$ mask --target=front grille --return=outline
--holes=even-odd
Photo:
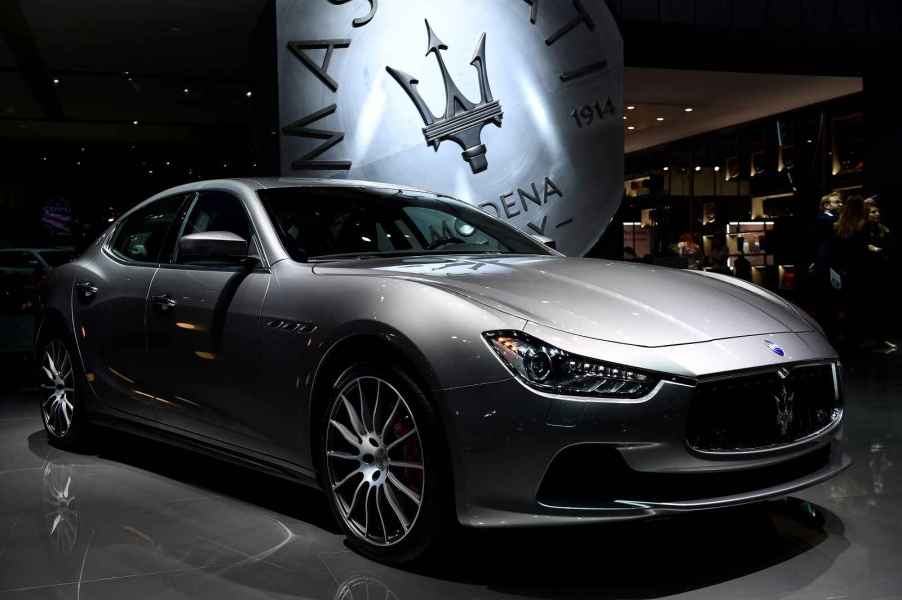
[[[760,450],[790,444],[801,440],[827,427],[842,416],[837,377],[832,364],[820,364],[781,368],[773,371],[700,383],[697,389],[688,414],[686,440],[693,450],[725,453]]]

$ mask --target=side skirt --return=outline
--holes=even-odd
[[[94,412],[89,416],[92,424],[100,427],[134,435],[200,454],[211,458],[240,466],[320,490],[320,486],[314,474],[296,465],[273,458],[231,448],[202,439],[157,425],[146,424],[132,419]]]

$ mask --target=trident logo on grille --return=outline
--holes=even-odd
[[[774,398],[776,405],[776,415],[777,425],[781,436],[786,436],[793,421],[794,417],[794,411],[795,397],[794,392],[791,390],[789,381],[790,373],[787,369],[780,369],[776,372],[780,380]]]
[[[481,100],[477,105],[471,102],[458,88],[449,73],[441,53],[449,48],[434,33],[427,20],[426,25],[429,41],[429,45],[426,56],[434,52],[443,78],[446,97],[445,114],[439,119],[431,111],[417,89],[419,79],[387,65],[386,69],[401,86],[413,102],[426,125],[423,131],[428,144],[437,152],[442,141],[450,140],[460,145],[464,150],[462,154],[463,159],[470,164],[473,174],[487,170],[486,147],[481,140],[481,129],[490,122],[501,128],[503,115],[500,102],[493,99],[487,73],[485,54],[486,34],[482,34],[471,62],[478,72]]]

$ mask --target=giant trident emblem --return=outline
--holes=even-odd
[[[455,142],[463,148],[462,157],[471,167],[474,174],[487,170],[486,148],[481,139],[483,126],[492,123],[501,128],[503,115],[500,102],[493,99],[487,73],[485,54],[486,34],[482,34],[470,64],[478,70],[481,99],[477,105],[471,102],[458,88],[449,73],[441,53],[449,48],[434,33],[427,20],[426,25],[429,41],[426,56],[434,52],[443,78],[446,99],[445,114],[439,119],[431,111],[417,89],[419,79],[387,65],[386,69],[402,87],[417,108],[426,126],[423,130],[427,145],[432,146],[436,152],[443,141],[448,140]]]

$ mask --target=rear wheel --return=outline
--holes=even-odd
[[[42,345],[40,354],[41,400],[40,410],[43,424],[51,443],[69,449],[74,448],[82,443],[86,426],[84,413],[78,391],[80,370],[68,344],[60,337],[52,337]]]
[[[440,491],[448,486],[441,469],[437,423],[433,410],[419,387],[404,373],[390,367],[375,365],[359,365],[349,369],[337,378],[321,423],[321,476],[334,513],[348,536],[349,544],[368,556],[387,562],[404,563],[421,557],[440,535],[443,523],[443,497]]]

